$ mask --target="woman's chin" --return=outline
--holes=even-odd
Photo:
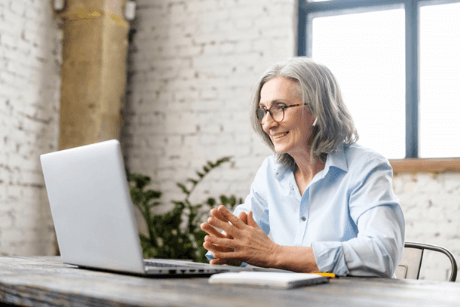
[[[283,147],[279,146],[275,146],[274,149],[277,155],[278,154],[283,154],[287,153],[286,149]]]

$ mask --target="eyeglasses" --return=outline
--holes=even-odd
[[[258,120],[261,125],[267,111],[271,116],[274,121],[278,123],[282,122],[284,118],[284,113],[285,109],[302,105],[302,104],[289,105],[289,106],[282,104],[276,103],[278,104],[274,104],[268,109],[259,107],[256,112],[257,118]]]

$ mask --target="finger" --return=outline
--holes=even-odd
[[[218,207],[218,211],[226,218],[236,227],[240,229],[244,228],[247,225],[236,216],[229,211],[225,206],[222,205]]]
[[[210,243],[216,246],[219,246],[233,250],[236,245],[235,240],[224,238],[219,238],[208,236],[206,236],[205,239],[205,243]]]
[[[207,223],[202,223],[200,226],[201,229],[209,234],[209,235],[214,236],[221,238],[228,238],[233,239],[233,236],[229,235],[230,234],[225,233],[225,231],[220,232],[212,226]]]
[[[212,261],[211,259],[209,263],[212,265],[222,265],[227,264],[227,260],[223,259],[213,259]]]
[[[248,225],[249,225],[259,230],[261,230],[257,223],[254,219],[253,216],[253,211],[249,211],[249,215],[248,219],[249,221]]]
[[[217,252],[213,254],[216,259],[225,259],[229,260],[233,259],[234,260],[238,259],[238,260],[242,259],[242,254],[238,252]]]
[[[232,235],[230,236],[234,237],[238,235],[237,231],[239,230],[231,224],[227,222],[223,222],[220,220],[213,217],[209,217],[207,221],[208,224],[217,228],[221,229],[225,231],[227,235]]]
[[[211,209],[211,215],[224,222],[229,222],[229,220],[222,215],[217,209]],[[234,237],[229,234],[225,233],[225,231],[223,231],[223,234],[229,238],[233,238]],[[244,223],[247,224],[247,222]]]
[[[229,222],[229,220],[222,215],[217,209],[211,209],[211,215],[224,222]]]
[[[211,209],[211,215],[224,222],[228,223],[230,221],[222,215],[217,209]],[[223,231],[224,236],[226,236],[230,238],[232,238],[234,237],[229,234],[225,233],[225,231]]]
[[[210,261],[210,264],[215,265],[226,265],[239,266],[243,263],[242,262],[241,260],[234,259],[236,260],[219,259],[215,259]]]
[[[247,225],[248,225],[248,217],[246,213],[246,212],[243,211],[239,213],[238,216],[240,220]]]
[[[214,253],[217,252],[232,252],[233,250],[226,247],[215,245],[210,242],[205,242],[204,241],[203,246],[205,249]]]
[[[224,231],[222,231],[222,235],[227,238],[232,239],[234,238],[232,235],[228,234]]]
[[[207,223],[202,223],[200,226],[202,230],[209,234],[209,235],[214,236],[219,238],[223,238],[227,237],[226,235],[221,233],[218,231],[212,226]]]

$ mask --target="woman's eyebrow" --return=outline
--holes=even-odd
[[[286,101],[282,99],[275,99],[269,102],[269,104],[270,106],[274,104],[287,104],[287,101]],[[259,107],[266,107],[264,103],[260,103],[259,101]]]

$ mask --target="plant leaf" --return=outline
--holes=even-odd
[[[145,196],[146,200],[155,199],[157,199],[161,197],[162,193],[159,191],[152,190],[149,190],[145,191]]]
[[[231,157],[225,157],[223,158],[222,158],[216,161],[216,166],[218,166],[225,162],[226,162],[230,161]]]
[[[210,197],[211,198],[208,198],[206,202],[210,207],[214,207],[216,205],[216,201],[215,199]]]
[[[179,183],[177,183],[177,186],[181,189],[184,194],[189,195],[190,193],[190,192],[183,184]]]
[[[194,179],[188,178],[187,180],[193,184],[194,185],[195,185],[199,182],[198,181]]]
[[[222,205],[226,206],[229,202],[228,198],[224,195],[221,195],[220,198]]]

